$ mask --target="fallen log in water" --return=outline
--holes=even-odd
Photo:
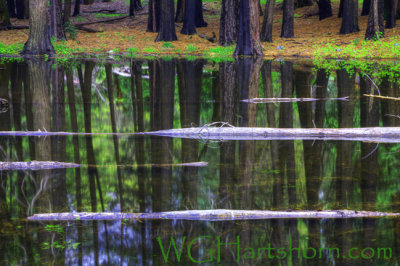
[[[83,165],[81,166],[92,167],[100,168],[105,167],[119,167],[123,168],[125,167],[134,168],[132,167],[141,168],[154,168],[173,167],[204,167],[208,165],[208,162],[187,162],[189,163],[185,163],[157,164],[142,164],[134,165],[136,164],[117,165],[113,164],[109,165]]]
[[[5,170],[37,170],[52,169],[69,168],[73,168],[80,167],[81,165],[73,163],[58,162],[52,161],[32,161],[30,162],[0,162],[0,171]]]
[[[375,95],[367,94],[363,94],[363,96],[375,98],[386,100],[389,100],[400,101],[400,97],[393,97],[387,96]]]
[[[347,96],[348,97],[338,98],[256,98],[246,99],[242,100],[242,102],[257,103],[269,103],[288,102],[303,102],[316,101],[320,101],[324,100],[325,101],[329,100],[344,101],[349,101],[349,97]]]
[[[136,133],[93,133],[73,132],[52,132],[37,130],[39,131],[0,131],[0,136],[31,136],[35,137],[50,136],[76,136],[101,135],[118,135],[116,136],[123,135],[142,135],[144,134],[140,132]]]
[[[145,135],[152,135],[173,137],[208,140],[292,140],[296,139],[309,140],[342,140],[357,141],[380,142],[396,143],[400,142],[400,127],[380,127],[358,128],[268,128],[246,127],[211,127],[205,126],[203,127],[163,130],[152,132],[146,132]]]
[[[311,210],[295,211],[279,211],[257,210],[235,210],[217,209],[215,210],[198,210],[176,211],[153,213],[109,213],[105,212],[101,213],[91,213],[87,212],[77,213],[52,213],[36,214],[28,218],[28,220],[40,221],[59,220],[69,221],[78,220],[109,220],[132,219],[154,219],[159,220],[168,219],[191,220],[207,220],[212,221],[235,220],[269,219],[297,219],[301,218],[306,219],[315,218],[313,219],[332,218],[368,218],[391,217],[400,217],[400,213],[391,213],[347,210],[337,210],[315,211]]]

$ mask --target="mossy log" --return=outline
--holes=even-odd
[[[273,103],[284,102],[282,103],[289,102],[301,102],[320,101],[326,101],[330,100],[341,101],[349,101],[349,97],[344,97],[342,98],[256,98],[246,99],[242,100],[242,102],[255,103]]]
[[[48,221],[55,220],[62,221],[85,220],[119,220],[123,219],[138,220],[163,220],[167,219],[186,220],[202,220],[213,221],[236,220],[270,219],[330,219],[334,218],[338,219],[355,218],[368,218],[391,217],[399,217],[400,213],[390,213],[347,210],[335,210],[317,211],[313,210],[293,211],[280,211],[258,210],[235,210],[217,209],[215,210],[198,210],[176,211],[153,213],[106,213],[108,212],[96,213],[85,212],[79,213],[50,213],[36,214],[28,218],[28,220],[39,221]]]
[[[58,162],[52,161],[32,161],[30,162],[0,162],[0,171],[5,170],[37,170],[52,169],[69,168],[73,168],[80,167],[81,165],[73,163]]]

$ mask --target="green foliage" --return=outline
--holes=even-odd
[[[56,249],[63,249],[67,248],[68,249],[72,249],[76,250],[81,243],[79,242],[72,243],[72,242],[70,239],[69,241],[65,241],[57,242],[59,241],[54,241],[51,243],[47,242],[43,242],[41,246],[41,248],[46,250],[49,249],[55,248]]]
[[[149,46],[150,47],[145,47],[143,50],[144,53],[155,54],[159,52],[153,47]]]
[[[166,49],[173,48],[174,48],[174,45],[169,42],[164,42],[162,46],[162,48]]]
[[[189,53],[193,53],[197,51],[199,49],[193,44],[189,44],[186,48],[186,52]]]
[[[0,43],[0,55],[18,55],[23,49],[24,45],[21,43],[10,44],[6,44]]]
[[[78,34],[77,30],[73,24],[69,21],[64,24],[65,32],[65,33],[69,35],[69,39],[75,40]]]
[[[64,232],[64,230],[62,226],[55,224],[57,225],[46,224],[44,229],[49,232],[65,233]]]
[[[127,14],[121,14],[117,13],[115,14],[111,14],[97,13],[95,17],[99,19],[100,18],[113,18],[123,16]]]

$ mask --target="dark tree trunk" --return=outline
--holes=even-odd
[[[135,13],[135,8],[134,3],[135,5],[135,0],[130,0],[129,12],[129,16],[134,17]]]
[[[26,43],[22,52],[23,55],[31,55],[54,54],[54,49],[51,43],[48,28],[48,15],[47,0],[30,0],[29,3],[30,14],[29,23],[29,37]]]
[[[383,0],[372,0],[371,3],[369,16],[367,26],[365,37],[365,39],[371,40],[372,39],[376,40],[377,39],[382,38],[384,37],[383,16],[383,11],[384,13],[383,6]]]
[[[8,10],[9,17],[15,18],[16,17],[15,4],[15,0],[0,0],[3,2],[4,1],[5,4],[4,4]],[[4,3],[0,4],[3,5],[3,4]]]
[[[281,37],[284,38],[293,38],[294,36],[294,1],[292,0],[284,0],[283,5],[283,17],[282,24]]]
[[[11,25],[10,20],[9,14],[7,8],[7,4],[5,0],[0,0],[0,31],[1,29],[5,29],[7,28]]]
[[[24,0],[24,8],[25,6],[24,11],[24,17],[25,19],[29,19],[29,13],[30,15],[29,10],[29,0]]]
[[[307,6],[311,6],[313,5],[313,1],[311,0],[297,0],[296,7],[299,8]]]
[[[80,13],[80,0],[75,0],[74,10],[73,15],[73,17],[78,16]]]
[[[69,22],[71,14],[71,0],[65,0],[64,3],[64,15],[63,13],[64,21],[64,25],[68,22]]]
[[[341,27],[340,32],[340,34],[347,34],[360,31],[359,30],[358,23],[358,1],[356,0],[342,0],[343,2],[343,14]]]
[[[64,23],[62,13],[62,4],[61,0],[50,0],[50,4],[49,8],[50,12],[50,35],[51,37],[55,37],[56,40],[66,40],[66,37],[64,27]]]
[[[322,20],[328,17],[330,17],[332,16],[332,12],[331,1],[329,0],[320,0],[318,1],[319,15],[319,20]]]
[[[246,56],[262,56],[262,46],[260,42],[260,38],[258,8],[257,0],[241,0],[239,10],[239,24],[238,39],[236,49],[234,55],[237,56],[245,55]]]
[[[361,16],[364,16],[369,15],[370,9],[370,4],[371,6],[370,0],[364,0],[363,3],[362,11],[361,12]]]
[[[147,31],[150,32],[158,32],[160,28],[160,12],[161,14],[160,5],[160,1],[163,1],[161,0],[149,0],[149,4],[148,5],[149,9],[148,22]]]
[[[190,35],[196,34],[196,28],[195,9],[196,7],[194,1],[187,1],[185,0],[184,17],[183,23],[183,27],[181,31],[181,34]]]
[[[398,0],[390,0],[388,1],[389,5],[388,8],[388,12],[387,16],[386,23],[385,27],[391,29],[389,28],[394,28],[396,25],[396,18],[398,6]]]
[[[83,0],[84,5],[89,5],[94,3],[94,0]]]
[[[275,4],[275,0],[268,0],[268,1],[265,6],[264,19],[262,25],[261,35],[260,37],[261,41],[266,42],[272,42],[272,36],[273,20]]]
[[[172,0],[162,0],[160,5],[160,13],[161,17],[160,24],[160,28],[159,33],[155,41],[157,42],[160,41],[173,41],[177,40],[177,37],[175,32],[174,11],[174,1]]]
[[[195,2],[195,21],[196,27],[207,27],[208,24],[204,21],[202,5],[202,0],[191,0]]]
[[[176,22],[180,23],[184,21],[184,16],[185,4],[185,0],[178,0],[177,3],[177,7],[176,11],[175,22]]]
[[[343,14],[343,10],[344,2],[346,0],[340,0],[339,8],[338,17],[339,18],[341,18]]]
[[[25,5],[24,0],[16,0],[16,17],[19,19],[24,19],[25,17]]]
[[[138,11],[143,9],[143,7],[141,1],[142,0],[134,0],[135,11]]]
[[[238,28],[239,6],[238,7],[239,1],[237,0],[222,0],[221,13],[220,20],[219,45],[226,46],[232,45],[232,44],[236,43]]]

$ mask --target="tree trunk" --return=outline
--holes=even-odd
[[[296,7],[299,8],[307,6],[311,6],[313,5],[313,1],[311,0],[298,0],[296,4]]]
[[[8,14],[7,4],[5,0],[0,0],[0,30],[5,29],[11,25],[10,21],[9,12]]]
[[[56,40],[66,40],[65,32],[64,27],[64,23],[62,13],[62,4],[61,0],[50,0],[50,7],[49,5],[50,13],[50,36],[52,37],[54,36]]]
[[[184,17],[183,23],[183,27],[181,31],[181,34],[190,35],[196,34],[196,28],[195,9],[196,7],[194,1],[187,1],[185,0]]]
[[[24,0],[16,0],[16,17],[19,19],[24,19],[25,17],[25,5]]]
[[[282,38],[293,38],[294,36],[294,1],[292,0],[284,0],[283,5],[283,17],[281,35]]]
[[[8,10],[9,17],[15,18],[16,17],[15,6],[15,0],[7,0],[5,4],[5,5]],[[4,1],[5,3],[5,0],[1,0]]]
[[[228,46],[234,44],[236,41],[238,29],[239,5],[238,7],[239,1],[237,0],[222,0],[221,13],[220,20],[219,45]]]
[[[175,32],[174,11],[174,1],[172,0],[162,0],[160,4],[160,10],[161,14],[160,27],[159,33],[155,41],[157,42],[160,41],[173,41],[177,40],[177,37]]]
[[[184,18],[185,2],[185,0],[178,0],[177,5],[175,20],[175,22],[181,23],[182,21],[183,23]]]
[[[371,0],[370,12],[369,15],[366,32],[365,37],[365,39],[371,40],[371,39],[375,40],[384,37],[383,16],[383,0]]]
[[[360,31],[359,30],[358,23],[358,19],[357,10],[358,12],[357,0],[342,0],[343,2],[343,14],[341,27],[340,32],[340,34],[347,34]]]
[[[94,3],[94,0],[84,0],[83,3],[84,1],[84,5],[89,5]]]
[[[262,26],[261,35],[260,37],[261,41],[266,42],[272,42],[272,36],[273,20],[275,4],[275,0],[268,0],[268,1],[265,6],[264,18]]]
[[[340,0],[339,8],[338,17],[339,18],[341,18],[343,14],[343,12],[344,0]]]
[[[48,15],[47,0],[30,0],[29,5],[30,12],[29,25],[29,35],[28,40],[25,44],[24,48],[22,52],[23,55],[40,55],[47,54],[51,55],[54,54],[54,49],[51,43],[48,28]]]
[[[364,0],[363,2],[362,13],[361,11],[361,16],[364,16],[369,15],[370,9],[370,4],[371,6],[370,0]]]
[[[150,32],[158,32],[160,28],[160,1],[163,1],[161,0],[149,0],[149,5],[148,3],[149,9],[148,22],[147,31]]]
[[[262,56],[262,46],[260,42],[260,39],[258,7],[257,0],[241,0],[239,10],[239,24],[238,39],[236,49],[234,53],[235,56],[239,56],[243,55],[248,56]]]
[[[135,0],[130,0],[129,12],[129,16],[134,17],[135,13],[135,8],[134,3],[135,5]]]
[[[398,0],[388,0],[389,4],[387,18],[385,27],[391,29],[389,28],[394,28],[396,25],[396,18],[398,6]]]
[[[332,12],[331,1],[329,0],[320,0],[318,1],[319,15],[319,20],[322,20],[328,17],[330,17],[332,16]]]
[[[204,21],[203,12],[202,4],[202,0],[191,0],[195,2],[195,21],[196,27],[207,27],[208,24]]]
[[[68,22],[69,22],[71,14],[71,0],[65,0],[64,3],[64,15],[63,13],[64,19],[64,25]]]
[[[78,16],[80,13],[80,0],[75,0],[74,10],[73,15],[73,17]]]
[[[29,13],[30,15],[29,8],[29,0],[24,0],[24,7],[25,5],[24,12],[24,17],[25,19],[29,19]]]

